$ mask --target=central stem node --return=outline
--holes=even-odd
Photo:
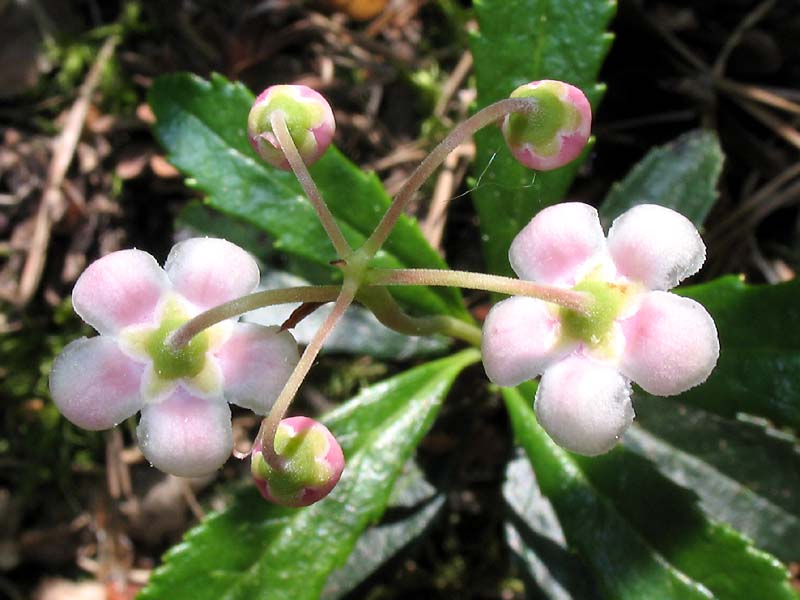
[[[343,273],[346,284],[358,290],[367,281],[369,268],[369,263],[372,258],[362,247],[351,253],[343,259],[334,263]]]

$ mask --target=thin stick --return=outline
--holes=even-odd
[[[741,223],[743,219],[747,219],[748,213],[755,211],[768,198],[772,196],[783,186],[800,176],[800,163],[796,163],[784,170],[744,201],[715,227],[706,237],[708,243],[712,243],[727,236],[730,230],[736,230],[736,225]]]
[[[715,81],[715,85],[723,91],[736,95],[742,96],[746,98],[787,112],[794,115],[800,115],[800,104],[785,98],[764,88],[748,84],[739,83],[728,79],[723,78]]]
[[[420,223],[420,227],[425,237],[434,248],[441,251],[441,243],[448,214],[448,206],[454,198],[454,193],[465,175],[467,163],[475,156],[475,146],[471,143],[466,143],[457,148],[445,159],[442,170],[438,175],[426,217]]]
[[[795,148],[800,149],[800,132],[788,123],[774,116],[769,112],[750,101],[736,99],[737,103],[754,117]]]
[[[339,293],[339,286],[297,286],[299,287],[271,290],[265,290],[253,293],[212,308],[192,318],[172,333],[168,343],[174,348],[179,348],[185,345],[195,336],[206,329],[216,324],[254,310],[274,305],[298,302],[329,302],[334,300]]]
[[[434,109],[434,115],[438,117],[444,116],[451,98],[457,93],[461,85],[471,71],[473,64],[472,54],[466,50],[459,60],[450,76],[442,87],[441,94],[439,99]]]
[[[589,311],[590,296],[586,293],[507,277],[462,271],[431,269],[377,269],[370,272],[368,279],[369,283],[375,285],[405,285],[450,286],[514,295],[534,297],[566,308],[585,313]]]
[[[712,73],[715,78],[722,77],[726,68],[728,59],[732,52],[740,42],[745,32],[749,30],[763,18],[775,6],[775,0],[766,0],[757,6],[749,13],[742,20],[727,39],[717,57],[712,68]]]
[[[416,192],[445,159],[449,153],[477,131],[486,126],[499,120],[511,112],[530,113],[537,111],[537,101],[530,98],[509,98],[487,106],[459,125],[428,155],[411,175],[395,197],[391,205],[372,234],[360,249],[369,256],[373,256],[387,239],[394,225],[403,212],[408,202]]]
[[[279,425],[323,345],[325,340],[335,327],[355,297],[358,285],[356,282],[346,280],[332,310],[306,348],[280,394],[271,409],[267,417],[262,423],[257,440],[262,439],[262,453],[269,464],[280,469],[280,460],[275,451],[274,442]]]
[[[321,222],[339,257],[344,258],[352,253],[352,249],[344,237],[335,219],[331,213],[313,179],[290,134],[283,112],[277,109],[270,117],[270,122],[281,148],[295,175],[315,209]]]
[[[29,252],[20,277],[15,300],[16,304],[23,305],[28,302],[38,287],[43,272],[50,239],[50,233],[58,206],[62,201],[62,185],[78,144],[91,100],[92,95],[99,84],[102,72],[113,53],[120,40],[119,36],[112,35],[105,41],[80,89],[78,97],[70,109],[65,126],[53,145],[53,156],[49,167],[46,186],[40,202],[31,239]]]

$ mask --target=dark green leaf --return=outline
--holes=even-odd
[[[516,439],[521,444],[533,466],[542,492],[551,502],[559,519],[568,543],[584,558],[605,597],[619,600],[650,598],[685,600],[710,597],[706,591],[671,565],[635,531],[609,500],[595,490],[583,474],[572,455],[555,445],[537,423],[529,402],[517,390],[506,388],[503,393]]]
[[[792,600],[797,598],[789,582],[788,572],[776,558],[755,549],[747,538],[729,526],[710,520],[699,509],[695,494],[672,483],[657,471],[649,461],[626,450],[621,446],[611,452],[596,458],[577,457],[577,462],[595,489],[609,499],[637,532],[676,568],[712,592],[714,598],[750,600],[757,597]]]
[[[711,517],[728,523],[753,538],[757,545],[786,561],[796,560],[800,555],[800,449],[794,436],[773,430],[763,423],[724,418],[668,399],[653,397],[636,397],[636,423],[624,437],[625,446],[653,461],[672,480],[695,491],[700,498],[702,507]]]
[[[560,79],[581,88],[596,108],[602,94],[602,87],[596,84],[596,77],[613,38],[605,29],[616,7],[613,0],[475,0],[475,10],[481,31],[472,38],[471,48],[474,56],[479,108],[509,96],[517,86],[539,79]],[[479,216],[488,268],[492,273],[511,274],[507,254],[512,239],[539,210],[562,200],[582,160],[553,171],[536,173],[520,165],[507,150],[499,129],[489,127],[476,135],[477,151],[473,174],[479,181],[472,194]]]
[[[747,285],[739,278],[730,276],[706,284],[675,290],[681,294],[693,298],[705,306],[714,319],[719,332],[720,342],[720,359],[713,373],[706,383],[681,395],[680,400],[723,416],[733,417],[739,412],[770,418],[781,425],[788,425],[800,430],[800,315],[800,281],[776,285]]]
[[[175,226],[180,235],[186,232],[192,236],[198,236],[221,237],[243,248],[262,261],[270,255],[270,246],[268,237],[265,233],[254,228],[243,220],[223,214],[198,201],[192,201],[183,207],[176,218]]]
[[[439,513],[446,497],[439,495],[414,510],[399,517],[385,519],[381,524],[370,528],[360,538],[347,563],[331,575],[321,597],[325,600],[337,600],[353,590],[385,563],[392,558],[402,549],[423,533]]]
[[[156,134],[169,153],[170,161],[188,176],[187,183],[207,195],[209,204],[216,209],[249,222],[270,234],[277,249],[329,267],[329,262],[337,257],[312,208],[292,174],[270,167],[258,158],[250,146],[245,131],[247,115],[254,97],[242,84],[233,84],[217,74],[208,82],[187,73],[161,77],[150,90],[149,101],[157,117]],[[355,246],[360,245],[373,230],[390,201],[376,175],[364,173],[333,147],[310,170],[345,236]],[[374,263],[379,266],[445,268],[445,264],[425,240],[415,222],[403,216]],[[397,295],[406,303],[422,311],[453,314],[469,319],[459,294],[454,288],[398,288]]]
[[[743,536],[729,527],[707,519],[699,509],[692,493],[670,482],[647,461],[619,447],[602,457],[588,458],[569,454],[554,444],[537,423],[529,404],[517,390],[503,390],[515,433],[534,467],[541,490],[553,505],[567,540],[583,556],[605,596],[613,598],[711,598],[748,600],[757,597],[792,600],[797,598],[789,583],[788,573],[776,559],[753,548]]]
[[[592,600],[600,599],[591,576],[579,558],[569,550],[562,528],[550,502],[541,492],[529,460],[523,455],[509,463],[503,488],[503,494],[509,509],[509,517],[505,525],[506,540],[514,556],[519,563],[526,582],[527,598],[545,598],[549,600]]]
[[[389,507],[380,524],[369,527],[359,539],[346,564],[335,571],[329,576],[322,596],[323,600],[335,600],[344,596],[355,588],[424,531],[439,513],[444,503],[445,495],[436,493],[436,489],[427,481],[418,466],[412,460],[395,484],[389,503]]]
[[[430,427],[453,380],[463,368],[479,359],[477,351],[467,350],[453,356],[418,367],[367,389],[324,419],[343,447],[347,462],[343,477],[329,498],[304,509],[286,509],[264,502],[252,486],[238,496],[228,508],[208,518],[165,556],[165,564],[154,573],[141,599],[242,600],[277,599],[297,600],[318,598],[330,573],[345,562],[365,528],[380,518],[386,507],[393,484],[421,438]]]
[[[709,131],[693,131],[681,136],[665,146],[652,149],[632,170],[624,179],[613,186],[600,209],[601,219],[606,226],[624,212],[633,206],[644,203],[658,204],[676,210],[694,222],[697,227],[701,226],[718,196],[716,186],[723,163],[723,155],[716,135]]]

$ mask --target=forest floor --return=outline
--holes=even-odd
[[[155,119],[144,98],[158,75],[185,70],[204,76],[216,71],[257,91],[277,82],[305,83],[321,91],[335,108],[338,147],[357,164],[377,172],[392,193],[442,134],[468,113],[475,96],[466,33],[472,26],[469,1],[395,0],[376,18],[361,22],[325,4],[285,0],[165,3],[85,0],[0,2],[0,317],[0,598],[131,598],[170,546],[202,515],[223,505],[232,485],[246,476],[246,467],[231,460],[217,477],[189,482],[151,470],[134,444],[131,425],[100,434],[80,431],[61,419],[47,396],[47,373],[53,357],[70,340],[90,332],[69,309],[69,293],[80,272],[97,257],[120,248],[141,247],[162,260],[186,223],[186,205],[198,199],[167,160],[149,128]],[[702,277],[741,272],[752,282],[777,282],[793,278],[800,263],[797,204],[800,199],[800,45],[800,15],[790,1],[621,0],[611,28],[617,36],[599,79],[609,86],[593,126],[597,141],[569,196],[595,204],[651,148],[699,126],[716,131],[726,156],[719,197],[704,232],[712,259]],[[423,461],[452,460],[449,500],[458,518],[436,523],[434,535],[400,554],[358,590],[353,598],[519,598],[518,575],[501,541],[503,527],[494,510],[504,464],[512,449],[506,416],[498,403],[472,399],[466,382],[422,446]],[[480,266],[473,208],[464,195],[474,183],[467,176],[470,152],[454,157],[446,178],[427,188],[412,209],[432,243],[463,266]],[[316,413],[396,368],[389,362],[324,355],[300,400]],[[234,414],[237,444],[246,444],[259,423],[243,412]],[[471,423],[457,418],[460,403],[482,402]],[[466,296],[477,316],[486,311],[486,297]],[[433,209],[453,201],[446,222]]]

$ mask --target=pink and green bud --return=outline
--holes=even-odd
[[[264,498],[281,505],[292,507],[302,507],[315,503],[328,495],[338,482],[344,468],[345,462],[341,447],[331,433],[325,426],[310,418],[300,416],[282,420],[275,435],[274,445],[278,467],[269,463],[263,454],[261,440],[257,441],[253,449],[251,461],[251,472],[257,486]]]
[[[290,170],[290,166],[273,130],[272,121],[273,115],[280,111],[284,118],[290,135],[301,156],[307,165],[313,164],[320,158],[332,141],[335,130],[335,120],[330,106],[323,96],[309,87],[300,85],[275,85],[266,89],[256,98],[248,117],[248,137],[252,146],[263,160],[280,169]]]
[[[533,98],[536,102],[536,108],[531,114],[513,113],[506,116],[501,128],[507,144],[517,160],[527,167],[536,170],[552,170],[567,164],[579,156],[588,141],[591,129],[591,107],[586,97],[580,89],[563,82],[551,80],[542,80],[526,84],[513,91],[510,98]]]

